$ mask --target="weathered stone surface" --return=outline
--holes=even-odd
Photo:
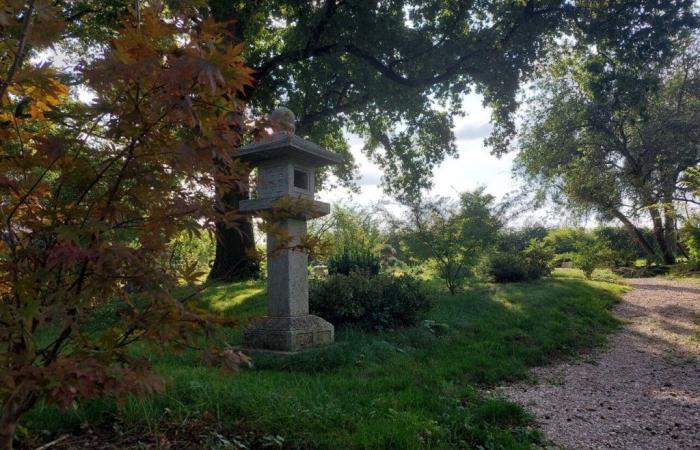
[[[286,244],[286,248],[279,249],[280,244],[272,233],[268,233],[267,239],[268,251],[268,277],[267,281],[268,295],[268,312],[270,316],[301,316],[309,313],[308,296],[308,256],[306,252],[292,248],[300,243],[301,239],[306,233],[307,226],[305,220],[289,219],[279,223],[280,231],[293,239]]]
[[[315,183],[313,182],[315,175],[315,171],[313,167],[301,162],[296,161],[293,154],[289,154],[284,157],[269,161],[265,161],[258,166],[258,170],[256,190],[254,194],[256,199],[277,199],[284,196],[301,197],[309,199],[313,199],[315,190]]]
[[[243,338],[243,345],[248,348],[290,352],[296,352],[313,347],[334,343],[334,326],[320,317],[306,314],[301,316],[287,317],[268,317],[256,322],[244,331]]]
[[[268,316],[244,331],[243,344],[246,348],[294,352],[318,345],[331,344],[334,339],[334,328],[329,322],[309,314],[308,265],[308,256],[302,245],[307,229],[306,220],[330,213],[330,205],[314,200],[315,168],[342,162],[341,157],[293,134],[294,130],[294,114],[286,108],[278,108],[269,117],[274,133],[271,137],[263,141],[240,149],[238,158],[258,168],[257,184],[254,198],[240,202],[240,212],[255,212],[275,210],[284,216],[277,215],[274,231],[267,234],[268,263]]]
[[[293,134],[282,131],[273,136],[269,139],[262,142],[245,146],[240,149],[237,157],[242,160],[247,161],[257,166],[266,161],[286,159],[291,158],[295,161],[310,167],[319,167],[341,163],[343,158],[339,155],[328,151],[318,145]]]
[[[324,216],[330,213],[330,204],[316,200],[308,200],[308,208],[302,211],[298,211],[295,218],[302,219],[311,219]],[[241,200],[239,210],[242,212],[251,212],[270,211],[274,209],[275,204],[280,198],[270,198],[264,199]]]

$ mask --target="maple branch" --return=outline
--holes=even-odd
[[[55,157],[29,189],[22,197],[9,213],[6,219],[7,226],[9,227],[10,221],[19,208],[27,199],[40,183],[50,170],[55,163],[60,159],[60,155]]]
[[[0,100],[4,97],[7,89],[17,71],[23,62],[26,50],[26,42],[28,34],[28,30],[34,10],[35,0],[30,0],[27,6],[27,9],[22,24],[20,32],[20,38],[15,58],[11,67],[10,68],[6,77],[0,84]]]

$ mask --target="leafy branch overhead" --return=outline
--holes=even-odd
[[[420,189],[430,185],[431,170],[447,156],[457,154],[452,131],[454,118],[463,112],[460,97],[475,89],[492,109],[495,126],[489,142],[498,153],[508,148],[514,130],[512,113],[517,109],[516,93],[561,34],[573,34],[582,42],[591,42],[603,30],[613,27],[620,31],[608,38],[611,45],[638,46],[673,39],[677,33],[695,25],[691,1],[616,2],[612,5],[594,2],[512,0],[508,1],[445,1],[405,0],[380,3],[336,0],[318,2],[272,1],[234,3],[223,0],[209,0],[211,11],[216,18],[239,20],[241,27],[234,27],[238,37],[250,43],[247,53],[248,61],[256,70],[256,83],[249,91],[250,105],[260,111],[270,110],[280,98],[299,115],[299,133],[335,151],[349,151],[341,132],[346,128],[360,135],[365,141],[365,152],[385,170],[384,183],[391,193],[413,195]],[[657,32],[650,35],[647,31],[651,24]]]
[[[3,1],[0,16],[4,48],[0,62],[0,192],[0,385],[0,448],[10,448],[17,420],[41,398],[65,407],[79,399],[107,395],[123,398],[127,393],[144,394],[161,388],[162,382],[150,372],[148,363],[129,356],[128,345],[140,338],[179,348],[195,345],[202,332],[210,333],[212,324],[226,322],[197,308],[194,295],[177,299],[173,290],[182,280],[193,284],[201,275],[192,264],[180,269],[166,263],[170,243],[184,232],[199,233],[212,229],[214,221],[227,220],[215,211],[212,192],[239,189],[245,180],[229,152],[240,140],[235,121],[244,107],[240,95],[252,83],[251,71],[244,63],[241,46],[225,45],[226,28],[212,20],[193,22],[182,11],[151,6],[121,19],[113,37],[102,53],[60,69],[37,61],[46,48],[72,37],[62,9],[51,1]],[[93,330],[91,317],[100,311],[112,312],[107,329]],[[79,102],[69,84],[83,85],[94,97],[90,103]]]
[[[582,43],[591,43],[606,31],[616,30],[606,37],[610,44],[649,50],[656,45],[665,45],[683,31],[696,25],[692,0],[673,0],[607,3],[557,0],[464,1],[460,0],[399,0],[388,2],[362,2],[353,0],[232,2],[227,0],[209,0],[205,2],[183,2],[192,20],[203,21],[210,16],[226,22],[235,42],[246,42],[245,56],[255,71],[256,83],[245,91],[251,108],[259,115],[271,110],[281,101],[297,114],[299,134],[329,149],[348,154],[349,148],[343,133],[347,129],[360,135],[366,143],[365,152],[386,169],[385,186],[395,194],[408,190],[428,186],[431,168],[456,152],[452,127],[454,118],[463,113],[460,96],[471,91],[480,92],[493,111],[495,126],[489,142],[499,153],[507,148],[514,131],[512,114],[517,107],[516,94],[521,84],[529,79],[538,63],[562,34],[575,36]],[[111,33],[112,18],[132,3],[126,0],[104,2],[81,0],[66,10],[65,17],[80,17],[70,24],[85,44],[100,43]],[[352,178],[353,165],[349,163],[335,171],[344,181]]]

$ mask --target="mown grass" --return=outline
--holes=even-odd
[[[157,371],[168,380],[167,392],[141,400],[132,399],[120,410],[110,401],[89,401],[67,412],[57,413],[51,406],[41,405],[29,413],[24,423],[33,432],[48,430],[54,432],[76,429],[85,421],[116,421],[122,426],[138,425],[155,431],[162,421],[184,421],[207,414],[215,417],[223,427],[244,425],[271,435],[282,435],[289,446],[341,449],[434,448],[529,448],[540,439],[523,410],[510,402],[482,394],[481,387],[528,377],[528,368],[603,342],[606,335],[618,325],[608,310],[624,287],[619,284],[585,281],[563,275],[539,282],[477,287],[455,296],[448,295],[437,281],[426,283],[436,302],[427,320],[415,328],[375,334],[348,329],[338,329],[335,345],[290,357],[262,356],[256,358],[256,368],[228,376],[204,364],[196,353],[166,354],[142,347],[133,350],[149,356]],[[257,316],[265,312],[265,292],[260,282],[210,286],[203,297],[209,308],[227,315]],[[228,337],[233,345],[240,339],[240,330],[229,330]]]

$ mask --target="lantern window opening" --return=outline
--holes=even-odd
[[[306,191],[310,191],[310,176],[309,172],[300,169],[294,168],[293,177],[293,186],[298,189]]]

